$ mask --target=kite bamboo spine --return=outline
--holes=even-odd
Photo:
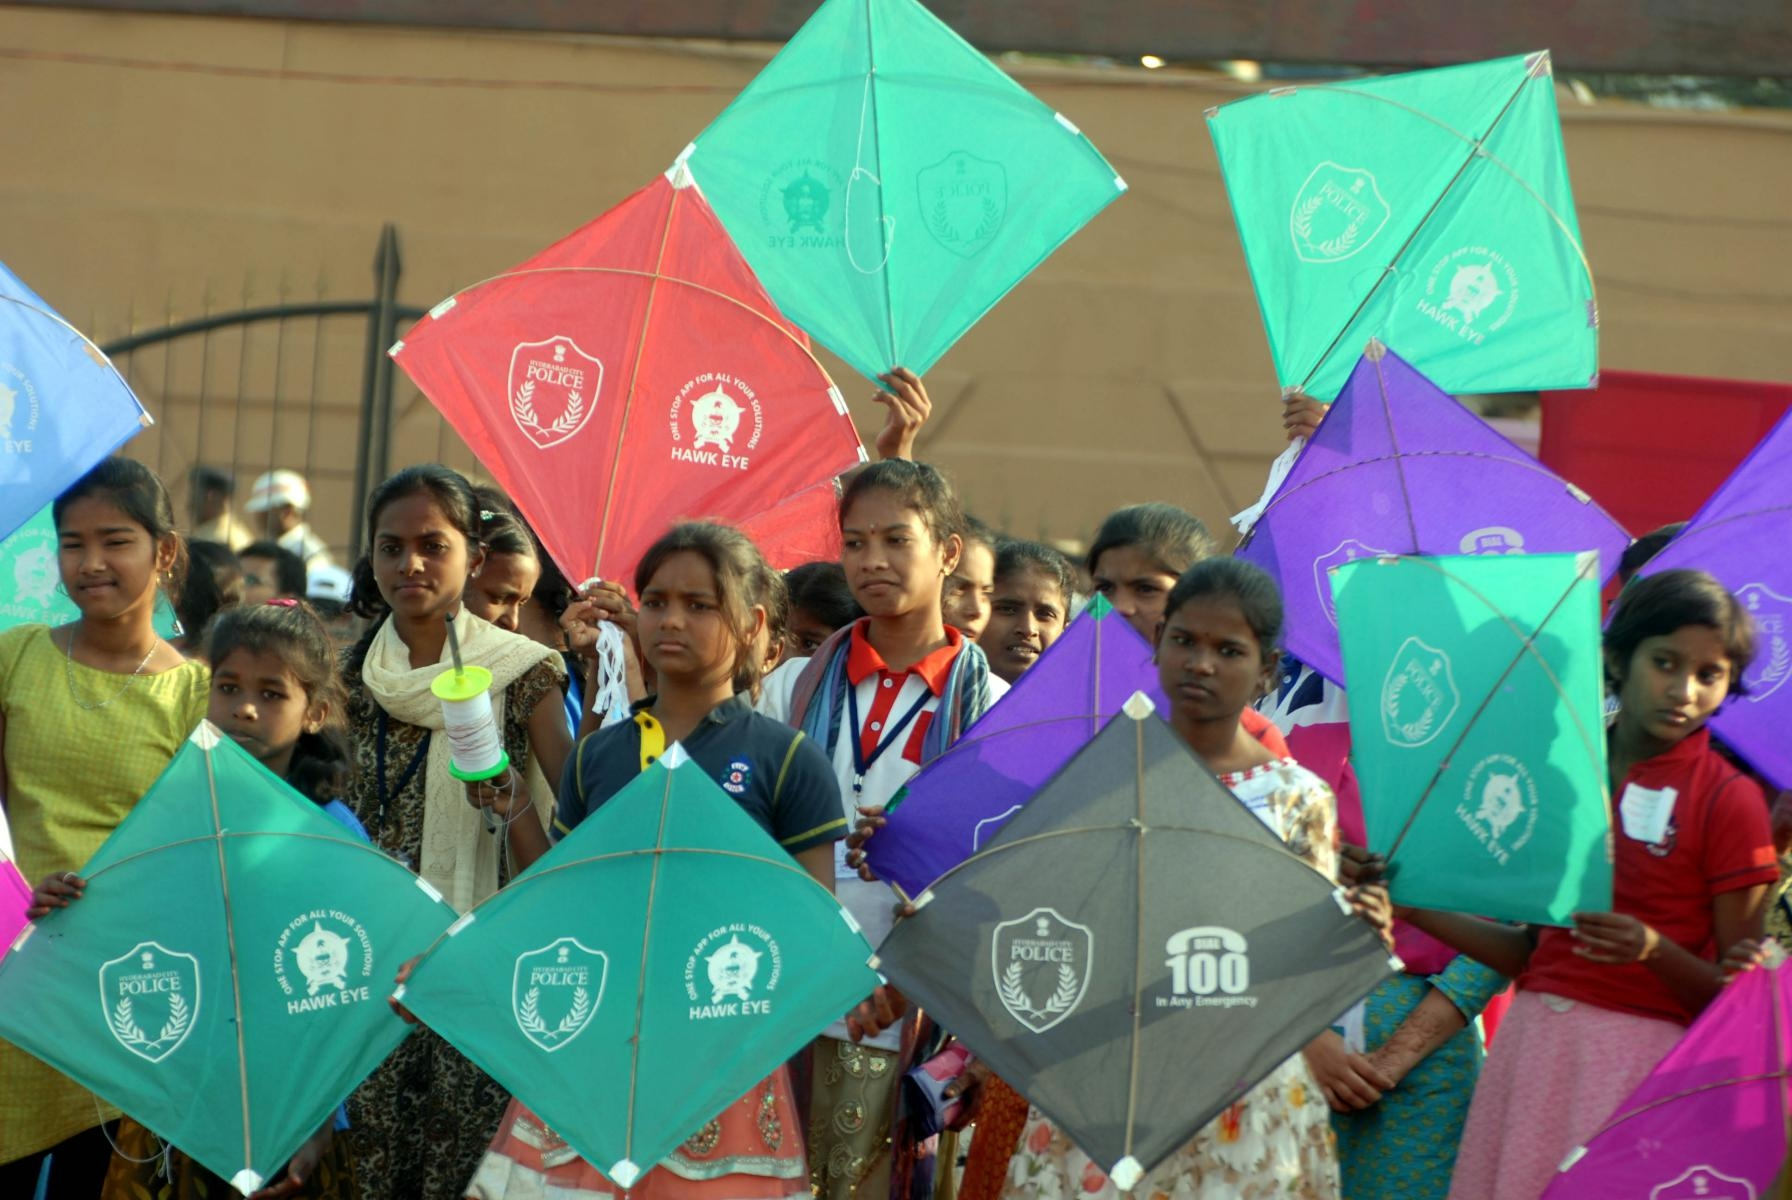
[[[253,1140],[242,994],[228,872],[224,844],[224,836],[211,749],[203,750],[214,832],[210,839],[216,847],[223,902],[228,962],[230,971],[234,1009],[243,1138],[243,1162],[245,1169],[253,1171]]]
[[[1140,1072],[1142,1009],[1141,999],[1144,987],[1146,897],[1145,892],[1145,802],[1143,773],[1145,754],[1143,721],[1135,721],[1135,785],[1136,811],[1134,836],[1136,849],[1136,927],[1134,984],[1131,1007],[1132,1024],[1131,1055],[1123,1159],[1132,1157],[1136,1121]]]
[[[664,773],[661,806],[643,924],[641,956],[637,984],[637,996],[633,1035],[630,1040],[630,1074],[627,1113],[624,1131],[624,1160],[632,1164],[635,1112],[641,1050],[641,1030],[655,900],[671,797],[672,776],[669,771]]]

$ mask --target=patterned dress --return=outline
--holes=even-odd
[[[460,1200],[504,1114],[507,1091],[430,1030],[420,1027],[351,1095],[348,1106],[353,1154],[361,1195],[382,1200]],[[383,711],[370,696],[358,672],[344,671],[350,697],[346,709],[356,759],[355,775],[346,800],[376,845],[413,869],[421,858],[425,799],[424,728],[387,718],[383,774],[388,794],[382,798],[379,730]],[[546,660],[526,671],[505,689],[501,739],[513,763],[529,762],[528,718],[539,702],[561,681]],[[500,864],[500,885],[510,877],[507,858]],[[404,777],[414,759],[419,769]]]
[[[1294,1055],[1139,1181],[1130,1194],[1143,1200],[1260,1200],[1268,1197],[1337,1200],[1341,1191],[1329,1108],[1302,1055]],[[1331,790],[1316,776],[1287,758],[1246,771],[1224,775],[1219,780],[1284,839],[1292,851],[1330,878],[1336,879],[1336,811]],[[1103,1171],[1043,1114],[1033,1108],[1010,1166],[1005,1198],[1117,1200],[1120,1194]]]

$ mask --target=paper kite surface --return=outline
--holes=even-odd
[[[870,380],[898,365],[922,374],[1005,294],[1125,189],[1125,184],[1074,124],[1033,97],[915,0],[825,0],[764,70],[693,143],[683,159],[773,298],[794,321]]]
[[[394,357],[513,499],[568,578],[630,579],[644,550],[678,519],[716,519],[748,530],[775,566],[794,566],[830,543],[832,479],[865,457],[843,399],[796,328],[777,311],[687,175],[675,170],[525,263],[443,301],[391,350]]]
[[[1792,481],[1792,418],[1782,420],[1697,513],[1684,530],[1638,572],[1647,576],[1671,569],[1692,568],[1707,571],[1732,591],[1748,611],[1755,626],[1756,655],[1741,677],[1746,693],[1727,702],[1711,720],[1712,730],[1780,788],[1792,787],[1792,740],[1785,735],[1792,720],[1792,689],[1785,686],[1792,677],[1792,532],[1792,502],[1787,495],[1788,481]]]
[[[985,843],[1137,692],[1145,692],[1165,712],[1152,649],[1102,597],[1096,597],[996,704],[948,749],[907,783],[888,815],[888,824],[867,845],[867,858],[876,874],[914,896]]]
[[[869,947],[837,902],[675,747],[612,797],[517,880],[469,913],[416,967],[401,999],[414,1013],[504,1085],[592,1165],[621,1186],[628,1186],[875,989]]]
[[[1611,910],[1612,898],[1611,836],[1599,626],[1599,587],[1590,554],[1493,557],[1361,559],[1337,569],[1334,582],[1350,699],[1351,758],[1359,781],[1370,849],[1389,856],[1395,903],[1539,924],[1568,925],[1574,912]]]
[[[1335,682],[1345,684],[1338,646],[1338,623],[1328,571],[1357,558],[1381,555],[1486,556],[1597,551],[1600,581],[1614,572],[1630,537],[1603,509],[1437,387],[1394,350],[1373,342],[1236,554],[1268,571],[1280,585],[1286,605],[1287,651]]]
[[[149,791],[79,873],[88,881],[83,898],[39,921],[0,966],[0,1035],[57,1067],[244,1192],[277,1177],[294,1150],[320,1128],[351,1091],[409,1032],[385,1002],[401,964],[424,949],[455,917],[401,865],[362,841],[274,776],[209,723],[202,723]]]
[[[115,368],[93,343],[62,318],[5,266],[0,264],[0,539],[12,533],[75,481],[149,423],[149,417]]]
[[[1451,394],[1591,386],[1597,374],[1597,311],[1571,192],[1548,52],[1405,74],[1281,88],[1212,109],[1208,119],[1281,383],[1329,400],[1342,386],[1363,343],[1373,336],[1395,346]]]

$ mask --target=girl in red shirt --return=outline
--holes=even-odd
[[[1569,1152],[1590,1137],[1671,1047],[1724,983],[1719,961],[1723,948],[1761,935],[1765,898],[1777,875],[1765,801],[1758,786],[1712,750],[1705,723],[1740,686],[1755,647],[1748,615],[1724,586],[1702,572],[1678,570],[1647,577],[1625,588],[1605,636],[1606,671],[1620,705],[1608,735],[1614,846],[1614,911],[1575,914],[1572,928],[1513,927],[1459,914],[1413,912],[1411,922],[1517,981],[1518,992],[1476,1089],[1452,1183],[1451,1200],[1504,1200],[1540,1195]]]

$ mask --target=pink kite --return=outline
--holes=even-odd
[[[1766,1195],[1788,1155],[1788,1118],[1792,1108],[1792,970],[1777,964],[1748,971],[1732,981],[1649,1076],[1589,1141],[1571,1153],[1544,1196],[1545,1200],[1753,1200]]]

